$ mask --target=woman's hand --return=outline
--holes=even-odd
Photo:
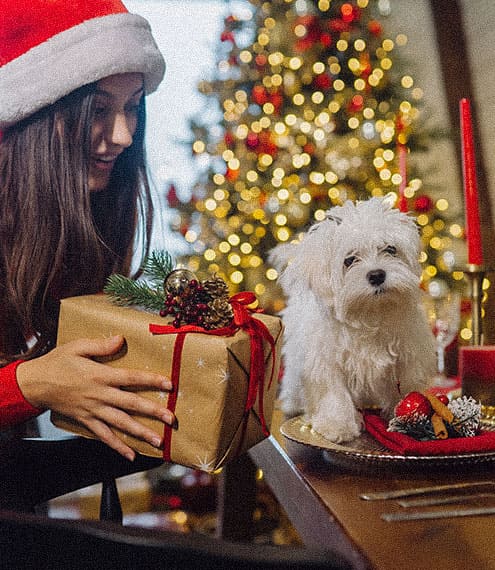
[[[100,357],[115,354],[122,347],[124,340],[122,335],[110,338],[93,340],[80,339],[56,348],[43,356],[20,364],[17,369],[17,381],[24,396],[34,407],[53,410],[74,419],[85,426],[98,438],[131,461],[135,458],[135,452],[111,431],[113,427],[158,447],[162,444],[162,436],[146,427],[133,418],[130,413],[152,417],[172,425],[176,418],[168,409],[133,392],[121,388],[171,390],[171,381],[165,377],[155,373],[113,367],[93,361],[91,357]]]

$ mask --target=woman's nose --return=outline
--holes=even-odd
[[[134,129],[125,113],[116,113],[113,122],[110,126],[109,138],[113,145],[127,148],[132,144]]]

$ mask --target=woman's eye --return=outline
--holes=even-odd
[[[397,255],[397,250],[395,246],[388,245],[384,250],[384,252],[388,254],[393,256]]]
[[[346,268],[350,268],[357,260],[357,257],[355,256],[349,256],[344,259],[344,265]]]
[[[94,116],[97,117],[103,117],[107,114],[108,110],[106,107],[100,106],[96,106],[94,109]]]

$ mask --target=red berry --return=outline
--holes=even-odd
[[[429,416],[432,411],[431,405],[428,399],[421,393],[414,391],[407,394],[397,405],[395,409],[395,416],[400,417],[409,416],[413,414],[416,414]]]
[[[445,394],[437,394],[436,397],[439,401],[445,405],[448,405],[450,400],[449,401],[449,397]]]

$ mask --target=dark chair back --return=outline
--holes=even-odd
[[[352,568],[346,561],[332,553],[314,551],[304,548],[284,546],[280,547],[242,543],[232,543],[201,535],[192,535],[121,526],[110,522],[50,519],[30,514],[0,511],[0,569],[23,569],[72,570],[77,569],[100,570],[113,569],[124,570],[129,569],[208,570],[212,569],[239,570],[283,569],[306,570],[344,570]]]

